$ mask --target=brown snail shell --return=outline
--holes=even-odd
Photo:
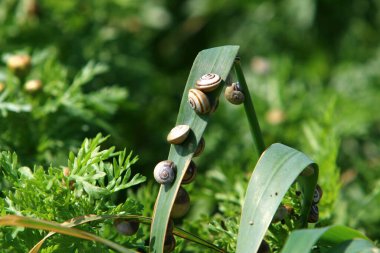
[[[243,92],[242,92],[238,82],[234,83],[230,84],[232,85],[226,87],[225,92],[224,94],[226,99],[231,103],[237,105],[238,105],[244,102],[245,97]]]
[[[202,154],[205,148],[205,141],[203,137],[200,140],[196,150],[195,151],[193,155],[193,157],[197,157],[201,154]]]
[[[180,144],[184,142],[188,136],[190,131],[190,127],[187,125],[177,125],[171,130],[167,136],[167,141],[172,144]]]
[[[308,222],[311,223],[316,223],[318,221],[319,217],[319,210],[317,205],[316,204],[312,204],[309,214],[308,218]]]
[[[176,245],[176,241],[174,236],[172,234],[168,234],[165,238],[164,245],[164,253],[169,253],[173,251],[174,251]]]
[[[204,75],[199,79],[198,79],[194,87],[205,92],[209,92],[216,89],[220,84],[221,82],[221,77],[218,75],[213,73],[209,73]]]
[[[182,180],[181,184],[188,184],[194,181],[197,173],[197,169],[196,164],[192,161],[190,161],[190,163],[187,169],[186,170],[185,174]]]
[[[189,195],[185,189],[181,187],[180,187],[177,193],[170,216],[172,218],[180,218],[186,215],[190,208],[190,199]]]
[[[161,184],[168,184],[173,182],[175,177],[175,171],[176,167],[174,163],[171,161],[169,160],[165,160],[160,162],[155,166],[154,171],[154,177],[157,182]]]
[[[188,95],[188,102],[193,110],[200,114],[206,114],[210,112],[211,108],[210,102],[206,94],[199,90],[195,89],[190,89]]]
[[[130,236],[136,234],[139,228],[139,223],[138,221],[134,221],[123,219],[117,219],[114,221],[114,225],[119,233],[125,235]]]
[[[272,223],[276,223],[284,219],[285,219],[285,218],[288,214],[288,210],[284,205],[280,205],[277,210],[274,216],[273,215]]]
[[[313,199],[313,203],[315,204],[319,203],[320,199],[322,198],[323,192],[320,186],[317,184],[315,189],[314,192]]]

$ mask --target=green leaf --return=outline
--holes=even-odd
[[[319,239],[322,245],[331,246],[336,246],[333,251],[328,252],[364,252],[361,250],[368,250],[371,246],[373,249],[373,246],[368,239],[368,238],[356,230],[343,226],[336,225],[328,227],[312,229],[305,229],[293,231],[289,236],[281,252],[282,253],[304,253],[311,252],[311,250]],[[358,248],[362,249],[357,251],[353,250]],[[348,242],[354,239],[361,239],[357,241],[355,240]],[[364,239],[367,243],[363,243]]]
[[[176,124],[185,124],[189,125],[192,131],[187,140],[182,145],[171,145],[168,159],[173,161],[177,167],[177,175],[175,181],[170,185],[161,186],[156,202],[151,230],[150,245],[150,251],[162,253],[163,249],[166,230],[172,206],[181,181],[190,162],[193,154],[202,136],[210,118],[210,114],[204,115],[199,115],[194,112],[188,104],[187,100],[188,90],[193,87],[194,83],[203,75],[211,72],[220,75],[223,80],[227,78],[239,49],[239,46],[224,46],[201,51],[198,55],[195,60],[186,84],[181,102]],[[220,87],[208,95],[210,99],[214,102],[216,98],[220,93],[223,87]]]
[[[9,215],[4,217],[0,217],[0,226],[14,226],[45,230],[52,231],[63,234],[79,238],[98,242],[108,246],[111,248],[123,253],[132,253],[136,252],[126,248],[111,241],[81,230],[64,226],[54,222],[46,221],[33,218],[26,217],[13,215]]]
[[[296,179],[300,186],[303,198],[301,214],[299,226],[306,227],[308,214],[312,203],[312,199],[318,176],[318,167],[306,155],[296,150],[281,144],[272,144],[261,156],[255,168],[249,183],[243,207],[237,242],[237,252],[241,253],[256,252],[260,245],[275,213],[278,207],[286,193]],[[309,176],[298,176],[308,166],[314,167],[314,173]]]

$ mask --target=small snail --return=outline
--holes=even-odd
[[[264,240],[262,240],[262,241],[257,252],[258,253],[269,253],[271,252],[269,244]]]
[[[221,82],[221,77],[218,75],[213,73],[209,73],[204,75],[199,79],[198,79],[194,87],[205,92],[209,92],[216,89],[219,85]]]
[[[211,108],[210,102],[207,96],[202,91],[195,89],[190,89],[188,95],[188,102],[193,110],[200,114],[205,114],[209,112],[210,112]]]
[[[312,204],[309,214],[308,218],[308,222],[311,223],[316,223],[318,221],[319,217],[319,210],[317,205],[316,204]]]
[[[188,211],[190,208],[190,199],[189,195],[185,189],[181,187],[180,187],[177,193],[170,216],[173,218],[180,218],[184,216]]]
[[[170,234],[165,237],[164,246],[164,253],[169,253],[173,251],[175,249],[176,243],[175,237],[171,234]]]
[[[157,182],[161,184],[168,184],[174,181],[175,175],[175,171],[176,167],[174,163],[172,161],[168,160],[165,160],[160,162],[155,166],[154,171],[154,177]]]
[[[200,140],[198,145],[193,155],[193,157],[197,157],[204,151],[205,145],[205,141],[203,137]]]
[[[194,181],[195,178],[197,173],[197,168],[194,162],[192,161],[190,161],[190,163],[187,169],[186,170],[185,174],[182,180],[181,184],[188,184]]]
[[[306,167],[303,171],[302,170],[301,176],[310,176],[314,174],[314,168],[311,166]]]
[[[190,131],[190,127],[187,125],[178,125],[172,129],[167,136],[167,141],[172,144],[180,144],[185,141],[185,140],[188,136]]]
[[[272,223],[276,223],[283,220],[288,214],[288,210],[284,205],[280,205],[277,210],[274,216],[273,215]]]
[[[230,84],[232,85],[226,87],[224,95],[229,102],[233,104],[238,105],[244,102],[245,97],[243,92],[241,90],[240,86],[238,82],[234,83]]]
[[[315,204],[319,203],[320,199],[322,198],[323,192],[320,186],[317,184],[315,189],[314,192],[313,199],[313,203]]]
[[[131,221],[124,219],[117,219],[114,221],[114,225],[119,233],[125,235],[130,236],[136,234],[139,228],[139,222],[135,221]]]

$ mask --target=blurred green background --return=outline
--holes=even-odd
[[[132,150],[140,157],[137,167],[149,177],[156,162],[166,159],[169,147],[165,140],[168,132],[174,125],[184,86],[193,61],[199,51],[207,48],[229,44],[240,45],[240,54],[245,73],[267,145],[278,141],[305,152],[319,163],[321,171],[319,182],[324,190],[324,197],[320,206],[322,225],[333,223],[345,224],[361,230],[373,239],[380,239],[380,154],[380,1],[314,0],[249,1],[197,0],[174,1],[100,0],[95,1],[15,0],[0,0],[0,52],[2,59],[0,72],[0,149],[16,151],[24,165],[43,164],[66,165],[68,151],[77,149],[85,137],[93,137],[98,132],[112,135],[107,144]],[[206,195],[216,201],[224,197],[207,192],[213,188],[227,192],[239,189],[239,181],[246,180],[256,161],[246,118],[242,107],[231,105],[221,98],[221,104],[206,133],[206,152],[197,161],[202,179],[197,181],[195,188],[202,192],[193,192],[195,203],[202,203]],[[13,54],[29,54],[32,59],[32,68],[26,76],[17,76],[7,66],[7,59]],[[24,84],[29,79],[42,80],[42,90],[32,94],[25,91]],[[203,213],[226,212],[211,201],[211,207]]]

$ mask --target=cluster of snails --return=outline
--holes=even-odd
[[[318,204],[323,194],[322,188],[317,184],[315,190],[314,188],[313,201],[309,214],[308,219],[309,224],[310,223],[316,223],[319,219],[319,213]]]
[[[190,198],[188,192],[181,186],[178,191],[170,214],[171,219],[168,226],[164,246],[164,252],[169,252],[173,251],[176,243],[175,239],[172,233],[173,228],[169,229],[169,226],[174,227],[173,219],[181,218],[186,215],[190,208]],[[153,174],[156,181],[161,184],[165,185],[170,184],[174,181],[176,176],[177,170],[176,166],[174,162],[170,160],[165,160],[160,162],[155,166]],[[171,130],[167,136],[167,141],[171,144],[176,145],[180,145],[185,142],[189,135],[191,130],[188,125],[177,125]],[[181,185],[189,184],[194,181],[197,173],[197,167],[195,163],[191,160],[186,170],[181,182]],[[203,151],[205,146],[205,142],[203,136],[200,140],[198,145],[194,152],[193,156],[196,157],[200,155]]]
[[[204,75],[196,81],[195,88],[191,88],[188,93],[188,102],[191,108],[200,114],[206,114],[215,111],[220,101],[217,99],[212,103],[207,95],[207,93],[211,92],[218,88],[222,81],[221,77],[217,74],[213,73],[209,73]],[[244,99],[244,95],[240,86],[238,82],[230,84],[226,88],[224,94],[227,100],[233,104],[239,104],[243,103]]]

